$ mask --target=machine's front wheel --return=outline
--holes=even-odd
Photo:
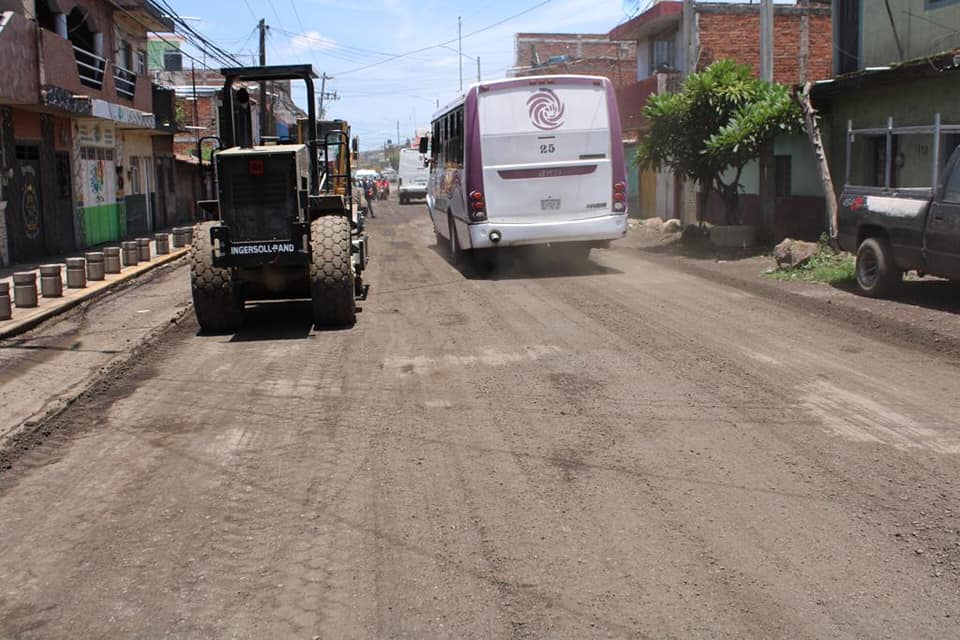
[[[215,221],[197,223],[194,229],[190,254],[191,278],[191,286],[194,309],[199,325],[204,332],[217,333],[232,331],[242,323],[244,308],[243,300],[238,293],[230,270],[214,267],[210,234],[210,229],[219,223]]]
[[[345,216],[327,215],[316,219],[311,224],[311,247],[310,280],[314,323],[319,326],[329,327],[348,326],[354,324],[356,319],[356,308],[354,274],[351,262],[351,241],[350,222]]]

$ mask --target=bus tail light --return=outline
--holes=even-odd
[[[469,195],[469,216],[472,221],[483,221],[487,219],[485,201],[483,192],[474,190]]]
[[[622,182],[618,182],[613,185],[613,210],[617,212],[621,212],[625,210],[626,190],[626,185]]]

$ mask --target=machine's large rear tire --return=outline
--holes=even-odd
[[[191,286],[194,309],[199,325],[204,332],[217,333],[232,331],[238,327],[243,321],[244,303],[236,289],[230,270],[214,267],[209,229],[219,223],[215,221],[197,223],[194,229],[190,255],[191,275]]]
[[[328,327],[347,326],[354,324],[356,317],[356,306],[353,270],[351,260],[351,236],[349,220],[345,216],[327,215],[316,219],[311,224],[311,244],[312,256],[310,266],[311,295],[314,321],[316,325]]]

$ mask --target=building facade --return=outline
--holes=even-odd
[[[649,128],[642,111],[651,95],[678,90],[687,72],[702,69],[718,59],[732,59],[750,66],[758,73],[760,57],[760,4],[694,2],[692,24],[684,25],[683,2],[662,1],[610,31],[610,40],[635,42],[637,54],[637,79],[618,89],[618,102],[627,157],[633,157],[636,144]],[[774,8],[774,81],[793,85],[803,78],[816,79],[829,77],[832,69],[831,10],[825,5],[812,2],[805,6],[777,4]],[[798,136],[777,139],[775,152],[777,167],[775,235],[815,236],[822,225],[824,204],[816,173],[813,155],[805,138]],[[695,192],[670,173],[634,170],[630,172],[631,189],[637,192],[635,213],[642,217],[677,217],[688,223],[698,219]],[[756,166],[748,166],[742,178],[741,208],[747,223],[757,223],[760,218],[758,171]],[[694,64],[689,70],[684,45],[686,37],[691,38]],[[723,212],[718,198],[708,204],[709,211]],[[801,36],[804,20],[807,25],[806,56]]]
[[[634,42],[612,42],[606,34],[522,33],[515,34],[515,66],[507,73],[511,76],[525,76],[559,74],[593,75],[606,77],[617,87],[633,82],[636,72],[636,54]]]
[[[154,87],[146,71],[146,32],[172,30],[173,24],[150,2],[131,0],[0,0],[0,170],[3,176],[0,198],[0,263],[31,261],[88,247],[163,226],[173,204],[173,93]]]
[[[889,0],[890,11],[870,11],[863,0],[837,0],[833,5],[834,17],[835,77],[815,84],[812,91],[813,104],[822,114],[822,129],[835,188],[839,190],[845,182],[874,186],[884,186],[887,146],[886,135],[856,136],[847,159],[846,128],[884,128],[891,122],[895,126],[932,126],[938,113],[942,124],[960,124],[960,103],[952,98],[960,88],[960,2],[938,0]],[[890,187],[929,187],[932,179],[934,141],[931,134],[892,135]],[[939,160],[941,170],[960,141],[957,135],[943,135],[939,141]]]

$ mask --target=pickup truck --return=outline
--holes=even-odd
[[[960,147],[954,151],[933,188],[873,187],[846,185],[840,195],[838,221],[838,240],[841,248],[856,254],[856,282],[862,294],[872,297],[887,297],[900,285],[904,272],[914,270],[921,275],[928,274],[960,281]]]

